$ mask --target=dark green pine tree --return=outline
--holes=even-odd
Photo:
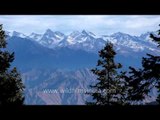
[[[109,42],[107,42],[106,46],[101,50],[99,52],[99,57],[100,57],[98,61],[97,66],[96,68],[91,70],[97,77],[98,82],[94,85],[90,85],[93,90],[93,92],[89,93],[93,98],[94,101],[92,102],[87,102],[88,105],[124,105],[125,103],[125,89],[126,91],[125,83],[122,78],[122,75],[123,77],[125,73],[120,74],[119,75],[117,70],[121,68],[122,66],[120,63],[116,64],[114,60],[114,58],[116,54],[115,50],[114,52],[113,44]]]
[[[158,43],[158,47],[160,47],[160,30],[156,31],[158,32],[158,36],[156,36],[152,34],[150,34],[150,38],[152,38],[152,40]],[[160,27],[160,24],[159,25]]]
[[[157,82],[156,86],[158,90],[158,95],[156,100],[160,106],[160,56],[154,56],[152,55],[150,59],[151,63],[150,61],[150,65],[152,62],[153,66],[152,64],[152,69],[150,71],[152,72],[150,72],[152,79],[156,80],[156,84]],[[158,47],[160,47],[160,30],[156,31],[159,33],[156,35],[151,34],[150,36],[152,39],[154,41],[158,43]],[[148,63],[147,59],[146,62],[147,63]]]
[[[9,53],[9,52],[5,50],[7,44],[6,41],[5,31],[2,29],[2,25],[0,25],[0,105],[22,105],[24,100],[24,93],[23,95],[24,87],[20,74],[18,73],[15,67],[12,69],[10,69],[11,63],[14,59],[14,53]]]
[[[144,71],[142,69],[138,69],[138,70],[132,67],[129,67],[130,71],[129,70],[129,75],[125,76],[126,85],[127,89],[127,96],[126,101],[128,101],[128,103],[133,105],[136,104],[134,105],[138,104],[142,104],[143,101],[148,94],[150,90],[149,87],[150,89],[151,82],[149,80],[145,79],[144,75]]]
[[[142,69],[136,69],[132,67],[130,67],[129,77],[126,76],[126,79],[128,91],[128,98],[126,99],[132,103],[137,104],[138,101],[141,101],[145,99],[145,97],[147,97],[149,93],[152,88],[157,87],[159,92],[159,94],[156,101],[160,103],[160,56],[156,56],[149,54],[147,54],[147,57],[143,57],[142,60]],[[154,41],[159,43],[158,48],[160,45],[160,37],[156,36],[152,34],[150,36],[153,40]],[[160,35],[160,29],[158,32],[158,35]]]

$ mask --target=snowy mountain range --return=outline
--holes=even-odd
[[[111,35],[102,35],[100,36],[93,33],[85,30],[79,31],[74,31],[68,35],[66,35],[58,31],[53,32],[51,29],[47,29],[44,34],[32,33],[30,35],[26,35],[22,33],[14,31],[12,32],[6,32],[7,37],[8,41],[8,50],[15,52],[15,59],[12,66],[16,66],[21,73],[22,73],[22,77],[26,87],[26,91],[25,93],[26,97],[25,102],[27,104],[57,104],[68,105],[85,104],[86,99],[91,99],[84,94],[73,93],[68,94],[55,93],[57,94],[45,93],[42,91],[45,89],[57,89],[74,88],[89,89],[89,85],[95,82],[96,77],[90,72],[90,69],[96,66],[96,63],[98,59],[98,50],[102,49],[108,40],[113,43],[117,53],[116,57],[116,61],[122,63],[124,70],[128,69],[129,66],[131,66],[139,68],[141,64],[141,58],[145,56],[147,52],[148,53],[155,54],[159,54],[160,51],[157,47],[156,43],[152,42],[149,36],[151,32],[145,33],[139,36],[134,36],[127,34],[119,32],[115,33]],[[156,92],[155,90],[151,92],[153,98],[147,98],[146,101],[150,102],[155,100]]]
[[[147,50],[155,51],[159,52],[158,51],[154,42],[153,43],[149,36],[151,32],[148,32],[143,34],[139,36],[131,36],[131,35],[119,32],[115,33],[111,35],[104,35],[98,36],[91,32],[83,30],[81,32],[77,31],[73,31],[71,34],[67,35],[64,34],[58,31],[53,32],[51,29],[47,29],[45,33],[43,34],[32,33],[28,36],[18,32],[14,31],[11,33],[7,32],[7,36],[8,34],[10,37],[14,36],[22,38],[26,38],[35,41],[44,46],[52,49],[56,49],[58,47],[66,47],[74,49],[80,49],[92,52],[97,52],[97,50],[99,50],[105,45],[106,41],[108,41],[112,42],[115,46],[116,49],[122,51],[120,52],[124,52],[124,48],[128,49],[132,49],[134,51],[138,51],[136,52]]]

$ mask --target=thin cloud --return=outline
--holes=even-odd
[[[54,31],[60,31],[65,33],[69,33],[73,31],[78,30],[80,31],[84,29],[95,33],[96,34],[109,34],[117,32],[124,32],[129,34],[138,35],[139,35],[147,31],[157,30],[160,19],[160,16],[150,15],[100,15],[0,15],[0,21],[4,26],[5,30],[12,31],[17,31],[22,32],[28,35],[33,32],[44,34],[45,30],[49,28]]]

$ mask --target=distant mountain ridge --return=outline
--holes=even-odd
[[[109,41],[113,43],[118,48],[116,49],[120,49],[123,47],[127,47],[125,48],[131,49],[138,52],[139,51],[149,50],[153,51],[157,51],[155,44],[149,37],[150,33],[154,33],[152,32],[148,32],[143,34],[139,36],[134,36],[127,34],[119,32],[115,33],[111,35],[106,35],[98,36],[91,32],[83,30],[81,32],[77,31],[73,31],[71,34],[67,35],[64,34],[58,31],[53,32],[51,29],[47,29],[45,33],[43,34],[32,33],[28,36],[21,33],[15,31],[12,33],[6,32],[10,37],[14,36],[22,38],[26,38],[35,41],[44,46],[52,49],[56,49],[58,47],[68,47],[74,49],[82,49],[88,51],[93,51],[95,52],[100,49],[105,45],[106,41]]]
[[[15,52],[15,59],[12,66],[16,66],[22,74],[23,80],[26,86],[26,90],[25,95],[26,95],[25,104],[57,104],[68,105],[85,104],[85,100],[91,98],[83,94],[79,94],[75,93],[69,94],[62,94],[58,93],[56,94],[44,93],[43,90],[46,89],[59,89],[74,88],[89,89],[89,85],[94,83],[96,78],[90,71],[90,69],[95,67],[97,63],[98,57],[98,50],[102,49],[108,40],[113,43],[117,53],[116,58],[116,62],[122,63],[123,67],[122,71],[123,70],[127,70],[129,66],[132,66],[138,68],[141,66],[141,58],[145,56],[147,52],[148,53],[155,54],[159,54],[160,52],[155,43],[151,41],[149,37],[150,33],[146,33],[139,36],[131,36],[131,35],[119,32],[113,34],[109,36],[107,35],[98,36],[91,32],[84,30],[80,32],[78,31],[74,31],[70,34],[66,35],[58,31],[53,32],[53,31],[49,29],[43,34],[32,33],[28,36],[23,34],[15,31],[12,33],[6,31],[8,45],[7,49],[10,51]],[[156,91],[152,91],[153,98],[147,98],[145,102],[150,102],[155,101]]]

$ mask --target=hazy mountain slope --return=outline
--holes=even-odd
[[[95,67],[97,63],[98,57],[98,50],[102,49],[106,42],[109,41],[113,43],[117,54],[116,58],[116,62],[120,62],[123,66],[123,70],[127,70],[129,66],[131,66],[139,68],[141,64],[141,58],[147,54],[145,53],[159,54],[160,52],[155,43],[151,41],[149,37],[149,33],[143,34],[140,36],[132,36],[128,34],[118,32],[111,35],[96,36],[94,33],[90,32],[84,30],[80,32],[79,31],[75,31],[68,35],[64,35],[64,34],[58,31],[54,32],[49,29],[43,34],[32,33],[29,37],[23,34],[15,31],[12,33],[8,33],[8,49],[15,52],[15,58],[13,66],[17,66],[21,73],[26,87],[26,91],[25,93],[26,97],[25,102],[27,104],[84,104],[86,99],[90,99],[84,92],[80,93],[75,92],[77,89],[82,90],[89,89],[89,85],[94,83],[96,78],[90,71],[90,69]],[[151,91],[152,98],[147,98],[145,102],[149,102],[155,100],[156,90]],[[64,90],[69,91],[64,94],[59,92],[55,93],[50,93],[50,90]]]

